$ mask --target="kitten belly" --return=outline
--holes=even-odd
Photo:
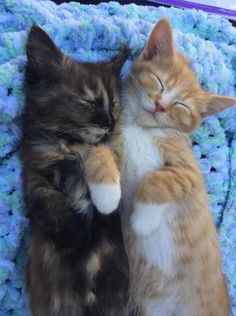
[[[133,203],[134,196],[136,192],[138,184],[151,172],[155,170],[160,169],[163,165],[164,161],[162,156],[153,140],[155,134],[150,131],[147,131],[140,127],[136,126],[129,126],[124,128],[123,133],[123,155],[122,178],[122,182],[123,198],[124,206],[129,206],[125,204]],[[158,136],[158,129],[156,133]]]
[[[130,239],[128,236],[134,235],[130,226],[130,217],[133,210],[134,200],[138,185],[149,173],[162,168],[164,164],[164,159],[156,144],[153,140],[154,136],[162,136],[158,130],[148,132],[139,127],[133,126],[129,126],[124,129],[123,134],[123,154],[122,183],[122,211],[121,215],[124,228],[124,235],[130,240],[135,241],[135,245],[133,244],[127,246],[136,249],[133,253],[136,257],[144,256],[150,265],[155,266],[159,269],[168,274],[172,274],[174,268],[173,255],[173,240],[170,228],[170,221],[174,213],[175,205],[169,204],[160,206],[161,209],[165,208],[160,224],[149,236],[136,236]],[[156,205],[157,214],[159,206]]]

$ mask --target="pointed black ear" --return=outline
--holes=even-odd
[[[26,53],[28,61],[27,65],[26,74],[26,81],[36,81],[48,79],[53,77],[57,72],[57,67],[60,66],[63,56],[62,52],[59,50],[50,38],[39,26],[33,25],[30,30],[28,37],[26,49]]]
[[[111,59],[110,64],[112,68],[113,71],[118,75],[119,75],[123,65],[130,55],[131,54],[131,50],[127,47],[124,47],[120,53]]]

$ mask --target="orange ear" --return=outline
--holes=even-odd
[[[204,118],[208,116],[213,115],[224,110],[229,107],[236,105],[236,98],[210,94],[208,95],[207,110],[202,115]]]
[[[174,53],[173,38],[173,34],[172,29],[170,24],[166,18],[162,18],[155,26],[150,35],[147,43],[144,49],[143,54],[143,58],[149,60],[156,56],[162,58],[173,58]]]

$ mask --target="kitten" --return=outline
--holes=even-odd
[[[222,110],[231,105],[236,103],[236,99],[211,94],[202,90],[184,57],[174,49],[171,26],[166,19],[161,19],[154,28],[145,47],[135,62],[124,88],[124,124],[122,134],[123,151],[121,155],[122,165],[121,183],[122,187],[122,198],[121,213],[123,230],[130,266],[130,307],[135,315],[152,316],[225,316],[229,314],[230,307],[229,298],[221,268],[221,261],[216,229],[210,212],[202,175],[192,152],[188,134],[198,127],[204,117]]]
[[[25,75],[25,89],[26,97],[23,121],[23,137],[21,149],[25,198],[29,213],[31,234],[27,272],[27,283],[33,315],[54,316],[116,316],[127,315],[128,263],[121,231],[120,216],[116,211],[120,198],[120,186],[107,186],[106,192],[112,205],[109,209],[101,207],[99,213],[91,200],[84,173],[84,166],[89,150],[101,141],[108,144],[119,135],[120,102],[119,97],[119,73],[130,51],[126,50],[108,62],[88,63],[81,63],[73,60],[62,53],[42,29],[33,25],[28,37],[27,48],[27,63]],[[115,173],[111,176],[119,184],[119,174],[112,156],[108,164],[114,166]]]

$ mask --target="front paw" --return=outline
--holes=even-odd
[[[89,183],[88,185],[89,187],[92,200],[97,209],[100,213],[108,215],[117,209],[120,201],[121,195],[121,190],[119,181],[116,183],[111,184],[99,183]]]
[[[136,202],[135,202],[134,206],[134,210],[131,216],[131,226],[133,230],[138,236],[141,235],[146,236],[151,234],[159,225],[161,221],[165,208],[165,206],[152,203],[146,204],[148,203]]]

